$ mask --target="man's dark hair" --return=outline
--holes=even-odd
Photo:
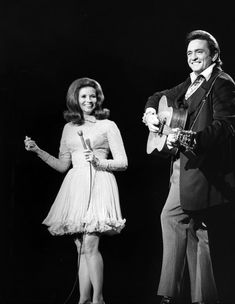
[[[220,58],[220,50],[219,45],[216,39],[210,33],[203,30],[195,30],[187,34],[186,39],[187,46],[192,40],[198,39],[207,41],[209,50],[212,57],[216,54],[218,54],[218,55],[215,61],[214,61],[218,67],[222,65],[222,62]]]

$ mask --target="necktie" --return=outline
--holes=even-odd
[[[185,100],[187,100],[200,86],[205,79],[206,78],[202,75],[199,75],[196,79],[189,87],[185,95]]]

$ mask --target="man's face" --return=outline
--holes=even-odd
[[[199,74],[212,64],[212,59],[209,48],[208,47],[208,43],[206,40],[196,39],[189,42],[187,50],[187,58],[188,64],[192,71],[196,73],[197,74]]]

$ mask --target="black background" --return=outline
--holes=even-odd
[[[213,33],[220,43],[224,70],[235,77],[235,68],[234,19],[232,6],[224,0],[219,6],[214,2],[166,1],[80,1],[29,0],[21,1],[1,2],[0,69],[1,115],[2,205],[2,229],[3,243],[1,272],[3,279],[2,303],[63,304],[71,290],[76,278],[76,249],[70,237],[52,237],[41,223],[47,214],[64,177],[44,164],[34,155],[25,151],[23,141],[26,134],[36,140],[39,146],[54,155],[58,154],[59,141],[64,123],[62,113],[65,109],[65,96],[68,88],[72,81],[81,77],[90,77],[96,79],[102,86],[105,97],[104,106],[111,110],[111,119],[117,123],[122,134],[129,161],[128,171],[115,174],[118,182],[123,215],[127,220],[127,226],[119,236],[102,238],[101,245],[105,266],[104,294],[107,304],[157,303],[156,290],[160,273],[162,246],[159,216],[168,191],[169,161],[146,155],[147,128],[142,123],[143,108],[148,97],[156,91],[176,85],[187,77],[189,71],[186,61],[185,36],[187,32],[196,29],[203,29]],[[77,286],[69,303],[78,303]]]

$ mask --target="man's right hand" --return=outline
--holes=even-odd
[[[159,124],[160,122],[156,114],[148,114],[145,119],[146,123],[146,124],[151,132],[155,132],[155,133],[159,131]]]

